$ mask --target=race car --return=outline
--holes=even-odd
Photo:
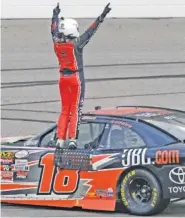
[[[7,203],[61,207],[68,208],[79,207],[84,209],[110,211],[119,211],[126,212],[137,215],[152,215],[160,213],[174,200],[181,200],[185,199],[185,111],[163,108],[143,106],[119,106],[115,108],[103,109],[99,106],[83,115],[80,130],[78,142],[78,149],[72,150],[66,147],[59,150],[55,149],[56,139],[56,125],[51,126],[47,130],[40,134],[27,139],[18,139],[13,142],[1,142],[1,202]]]

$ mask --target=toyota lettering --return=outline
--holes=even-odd
[[[168,187],[170,194],[176,194],[181,193],[185,193],[185,186],[175,186],[173,187]]]

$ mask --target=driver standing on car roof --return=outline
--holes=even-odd
[[[78,135],[84,98],[85,90],[85,83],[83,67],[83,49],[103,21],[107,14],[110,12],[111,8],[109,7],[110,3],[105,7],[102,13],[88,29],[81,36],[79,32],[79,27],[77,21],[73,19],[57,18],[60,12],[59,3],[58,3],[56,8],[54,8],[53,13],[51,29],[51,32],[54,45],[54,50],[59,62],[60,73],[59,86],[60,93],[62,106],[61,112],[58,120],[57,135],[57,142],[56,147],[60,148],[64,147],[67,133],[68,125],[70,120],[68,137],[69,139],[69,148],[77,148],[76,140],[78,139]]]

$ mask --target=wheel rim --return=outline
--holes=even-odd
[[[145,205],[151,200],[152,196],[152,188],[147,180],[146,180],[142,178],[136,178],[132,180],[131,181],[129,185],[130,195],[131,193],[132,198],[136,203],[141,205]]]

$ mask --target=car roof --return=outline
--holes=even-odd
[[[113,116],[120,116],[120,117],[124,116],[128,117],[132,117],[137,114],[139,115],[140,113],[142,116],[142,113],[158,113],[162,115],[168,114],[172,113],[177,112],[185,113],[185,111],[168,108],[159,107],[147,106],[120,106],[109,108],[102,108],[99,106],[97,106],[95,110],[91,110],[87,113],[90,114],[98,115]]]

